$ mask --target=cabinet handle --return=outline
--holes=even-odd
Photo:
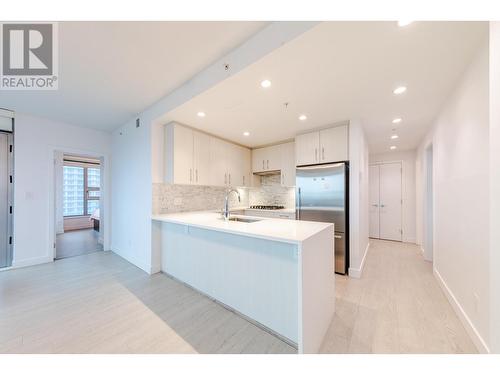
[[[196,182],[198,182],[198,171],[196,168],[195,172],[196,178]]]
[[[227,173],[225,173],[224,178],[224,183],[226,186],[227,182]]]
[[[269,169],[269,160],[267,160],[267,169]]]
[[[243,175],[243,186],[245,186],[245,175]]]
[[[315,148],[315,161],[319,160],[318,159],[318,150],[319,149]]]
[[[340,235],[334,235],[334,238],[337,239],[342,239],[342,236]]]
[[[229,179],[228,182],[229,180],[229,185],[231,185],[231,175],[229,172],[229,176],[228,174],[229,178]]]
[[[192,170],[190,167],[189,171],[190,175],[190,182],[192,182]]]
[[[265,162],[266,161],[262,160],[262,168],[264,171],[265,167]]]
[[[325,159],[324,152],[324,147],[322,147],[322,159],[324,160]]]

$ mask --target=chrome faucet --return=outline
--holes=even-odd
[[[223,217],[225,221],[229,220],[229,214],[230,216],[229,207],[229,197],[230,193],[234,192],[237,194],[238,198],[238,202],[241,202],[241,199],[240,194],[236,189],[232,188],[228,188],[226,191],[225,199],[224,202],[224,206],[222,214]]]

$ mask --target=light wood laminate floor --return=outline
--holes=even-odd
[[[98,252],[38,266],[0,272],[0,353],[296,353],[295,349],[202,295],[163,274],[149,275],[111,252]],[[423,260],[417,246],[373,240],[362,279],[352,279],[336,276],[336,313],[321,349],[322,353],[449,353],[475,352],[475,348],[433,277],[431,265]]]
[[[82,229],[78,230],[74,230],[63,233],[56,236],[56,258],[61,259],[69,257],[92,253],[98,251],[103,251],[103,246],[98,241],[99,233],[93,229]]]
[[[336,312],[322,347],[322,353],[477,353],[475,347],[439,286],[432,272],[432,263],[424,261],[420,249],[416,245],[387,241],[370,240],[371,244],[367,257],[363,274],[361,280],[336,275]]]

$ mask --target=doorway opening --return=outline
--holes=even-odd
[[[373,164],[369,166],[369,198],[370,202],[369,221],[369,237],[377,239],[389,240],[402,242],[403,231],[402,226],[402,162],[386,162],[382,163]]]
[[[96,252],[103,251],[103,237],[101,215],[102,210],[101,189],[102,164],[101,159],[87,156],[65,153],[55,151],[55,170],[55,190],[54,194],[55,198],[55,260]]]
[[[431,144],[425,149],[425,186],[424,215],[424,259],[433,262],[434,220],[434,215],[433,176],[433,145]]]

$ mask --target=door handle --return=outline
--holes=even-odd
[[[297,205],[296,214],[297,220],[300,220],[300,216],[301,202],[301,189],[300,186],[297,190]]]
[[[381,209],[382,208],[386,206],[383,204],[380,205]]]
[[[376,204],[372,204],[373,207],[378,207],[380,205]]]

